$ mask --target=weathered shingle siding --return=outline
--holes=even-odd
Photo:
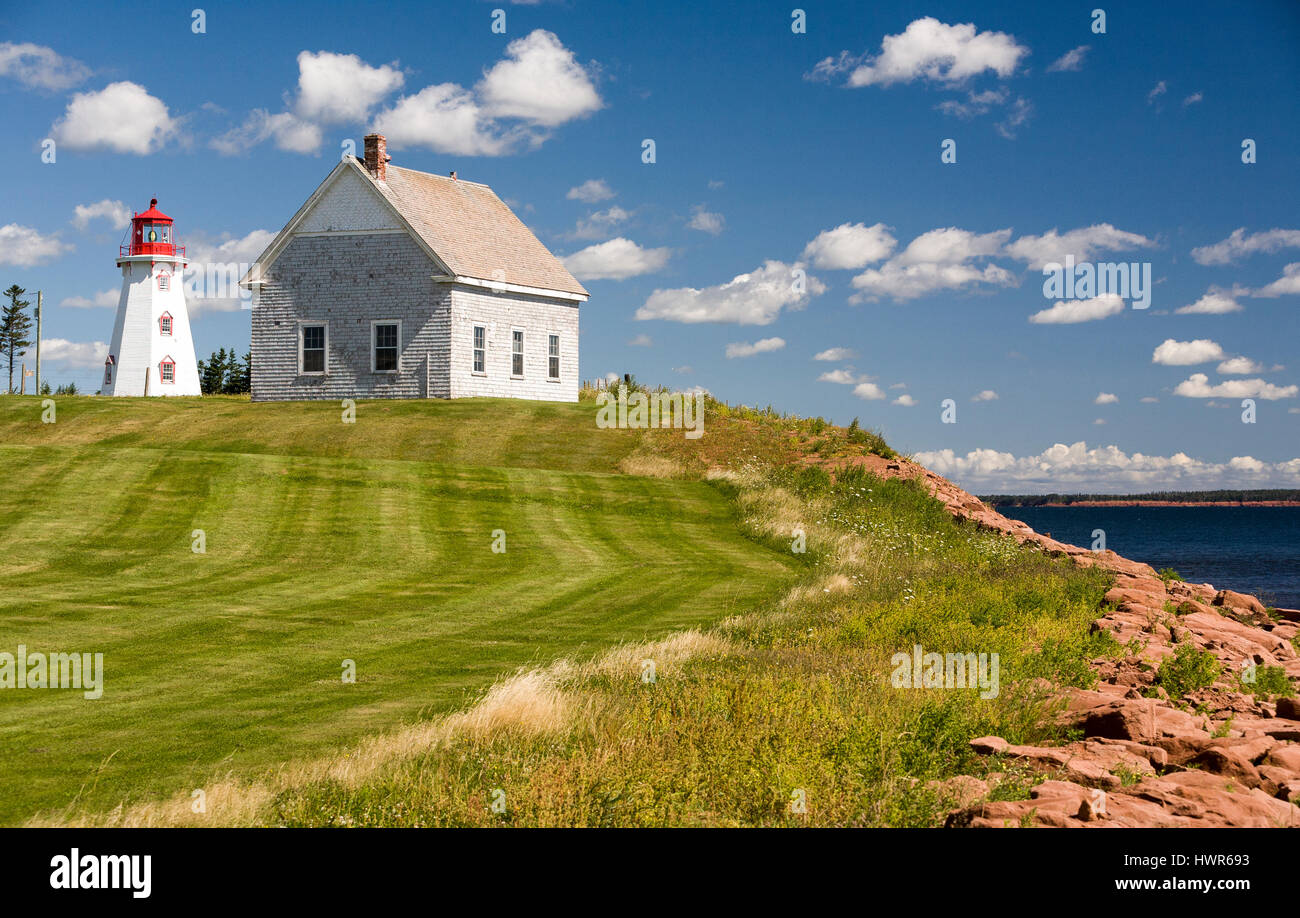
[[[433,282],[436,266],[414,240],[404,233],[353,234],[336,233],[325,236],[296,236],[269,269],[252,314],[252,399],[257,400],[448,397],[451,388],[448,376],[451,291]],[[327,375],[298,375],[298,327],[303,320],[324,320],[328,326]],[[371,373],[371,321],[387,319],[401,320],[398,374]]]
[[[577,401],[579,384],[579,305],[570,301],[509,293],[458,285],[452,291],[450,371],[452,397],[490,396],[556,401]],[[487,341],[485,375],[472,373],[473,325],[485,325]],[[512,330],[517,327],[525,330],[523,379],[511,378]],[[561,364],[559,382],[548,380],[548,337],[551,333],[560,335]]]

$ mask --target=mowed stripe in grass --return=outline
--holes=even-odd
[[[84,426],[78,443],[0,447],[7,485],[0,497],[0,650],[104,653],[105,695],[92,701],[71,690],[0,690],[0,823],[72,804],[103,810],[125,800],[174,795],[227,771],[242,773],[328,750],[416,718],[455,707],[506,671],[714,620],[759,601],[789,580],[789,561],[739,533],[730,501],[706,484],[542,468],[541,446],[517,443],[519,431],[494,436],[531,468],[344,455],[332,458],[285,455],[259,415],[265,406],[243,403],[244,431],[261,453],[200,449],[202,415],[185,405],[191,436],[184,448],[162,447],[156,433],[133,447],[118,447],[111,412],[97,419],[103,435],[97,443]],[[560,405],[543,442],[597,439],[587,415]],[[444,425],[453,450],[471,459],[465,427],[489,426],[491,413],[483,406]],[[630,447],[606,444],[582,462],[606,467]],[[384,430],[371,425],[372,442],[356,441],[355,452],[381,452]],[[206,532],[207,554],[191,553],[191,530]],[[357,684],[341,682],[343,659],[356,660]],[[506,553],[490,551],[494,529],[506,532]],[[157,413],[130,401],[119,414]],[[446,405],[423,403],[432,417]]]

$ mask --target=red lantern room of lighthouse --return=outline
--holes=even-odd
[[[175,245],[173,219],[157,209],[157,198],[150,200],[149,210],[134,215],[131,222],[131,239],[129,245],[122,246],[120,252],[121,256],[154,255],[180,256],[183,260],[185,253],[185,248]]]

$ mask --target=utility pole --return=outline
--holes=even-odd
[[[36,306],[36,343],[35,366],[35,394],[39,396],[41,393],[41,338],[42,306],[43,298],[42,291],[38,290],[38,298]]]

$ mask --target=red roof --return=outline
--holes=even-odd
[[[151,199],[150,208],[146,211],[138,214],[132,219],[141,220],[148,220],[164,222],[174,222],[172,218],[164,214],[157,209],[157,199]]]

